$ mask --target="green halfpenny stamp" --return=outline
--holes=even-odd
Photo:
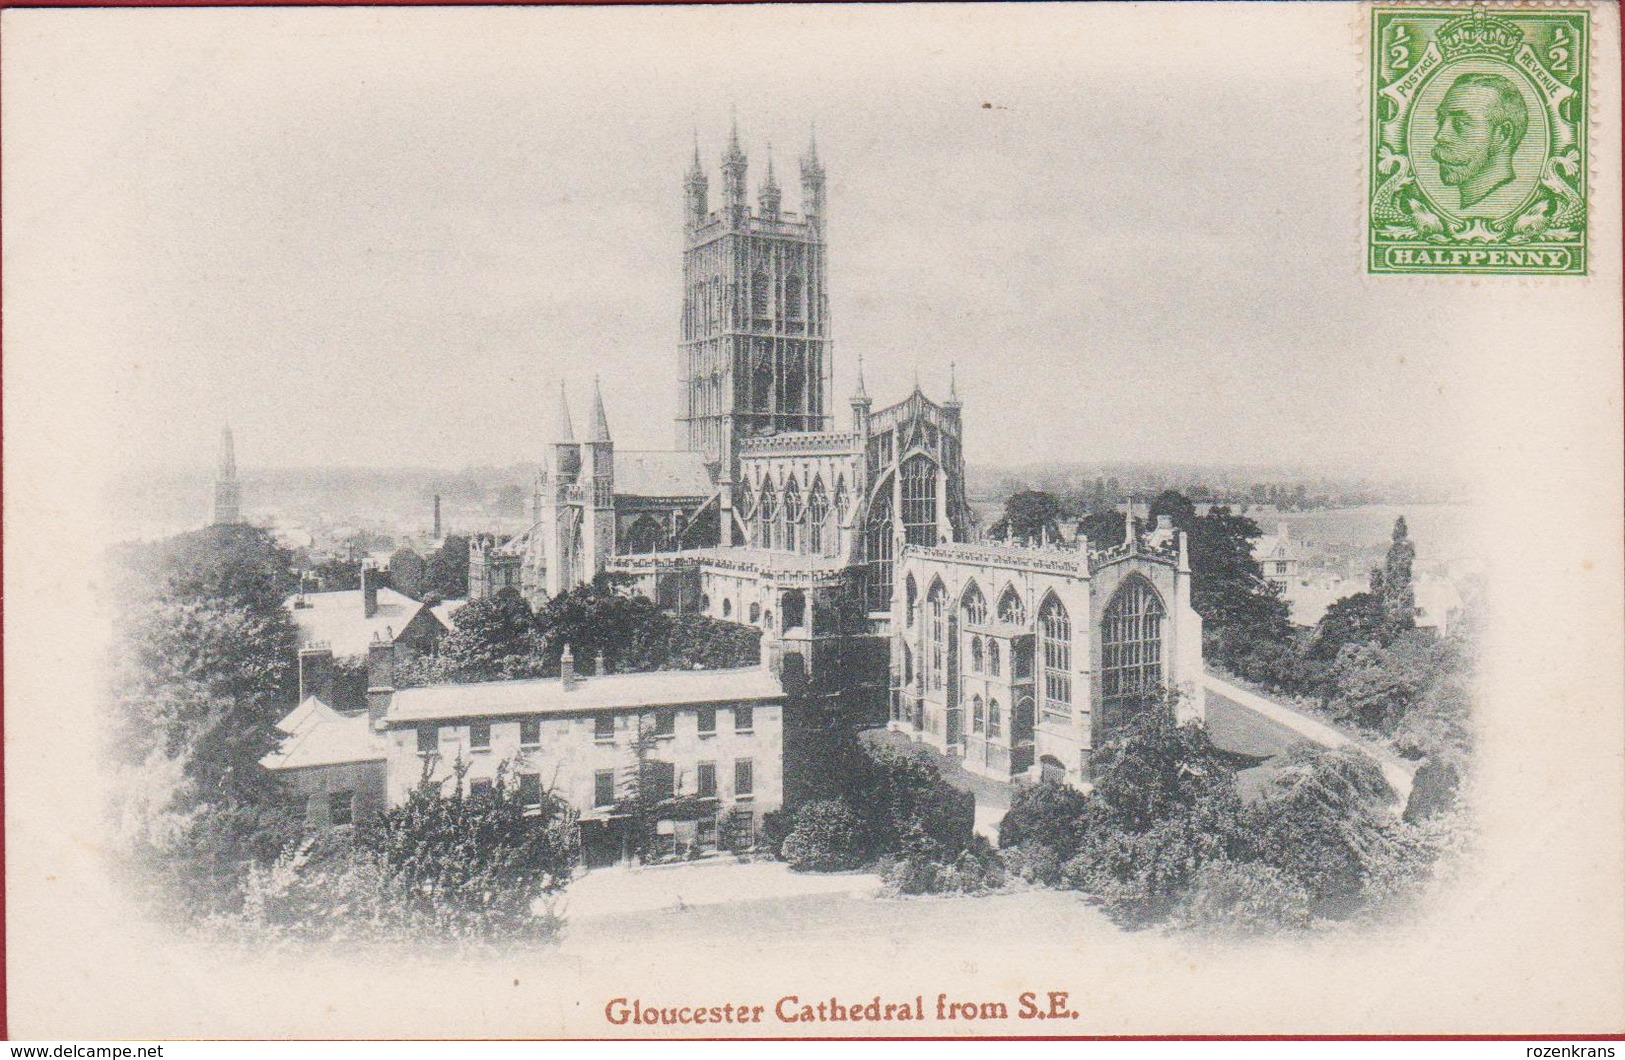
[[[1376,273],[1585,274],[1587,267],[1587,135],[1589,11],[1578,8],[1375,8],[1372,27],[1371,136],[1368,268]]]

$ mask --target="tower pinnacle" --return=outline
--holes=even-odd
[[[592,441],[598,443],[609,443],[611,439],[598,377],[594,376],[592,419],[590,427]]]
[[[573,427],[570,415],[564,383],[561,380],[559,387],[559,399],[555,424],[556,436],[556,441],[562,443],[574,443]]]
[[[962,404],[957,393],[956,372],[956,363],[951,361],[950,364],[950,384],[948,398],[945,405],[952,407],[958,407]]]
[[[854,404],[861,402],[867,404],[870,400],[866,390],[863,369],[863,361],[861,351],[857,357],[857,381],[856,388],[851,398]]]

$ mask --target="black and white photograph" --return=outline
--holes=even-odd
[[[1258,3],[22,8],[2,12],[6,998],[12,1039],[876,1038],[1610,1034],[1625,1028],[1625,469],[1622,460],[1619,9],[1613,5]],[[1417,170],[1385,145],[1417,127]],[[1499,210],[1455,219],[1471,191]],[[1368,240],[1404,241],[1381,270]]]

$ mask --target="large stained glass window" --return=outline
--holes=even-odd
[[[1162,630],[1165,608],[1154,588],[1141,577],[1131,577],[1122,584],[1105,610],[1102,626],[1102,698],[1106,703],[1119,704],[1135,702],[1158,691],[1163,681],[1162,650]]]
[[[926,457],[917,454],[906,461],[902,469],[902,507],[905,539],[908,544],[935,545],[939,543],[937,524],[937,473],[935,465]]]

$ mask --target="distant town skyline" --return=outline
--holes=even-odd
[[[828,176],[835,422],[843,424],[861,353],[868,390],[882,406],[920,386],[940,400],[955,364],[971,465],[1014,466],[1055,458],[1303,465],[1402,474],[1449,462],[1456,426],[1454,321],[1484,304],[1472,292],[1348,281],[1359,261],[1357,174],[1337,171],[1338,148],[1300,135],[1320,107],[1357,102],[1359,78],[1338,79],[1343,42],[1310,19],[1289,63],[1260,39],[1256,56],[1207,53],[1193,27],[1220,12],[1180,12],[1186,28],[1159,54],[1193,76],[1174,80],[1156,63],[1123,64],[1095,38],[1103,31],[1150,33],[1156,18],[1117,27],[1109,10],[1078,10],[1074,32],[1035,40],[1021,11],[954,11],[935,21],[852,7],[812,22],[780,9],[670,11],[669,28],[712,42],[686,50],[611,11],[483,11],[453,23],[402,16],[384,32],[358,12],[292,20],[267,10],[129,21],[126,35],[58,36],[96,59],[46,71],[54,121],[83,135],[53,138],[18,114],[16,131],[64,214],[34,276],[82,310],[69,335],[110,425],[132,443],[117,459],[136,468],[203,465],[224,422],[237,431],[243,466],[472,467],[535,461],[548,439],[561,380],[581,418],[597,374],[619,447],[658,450],[675,446],[682,181],[696,139],[713,184],[732,108],[738,116],[754,201],[771,142],[790,211],[800,208],[792,167],[815,121]],[[1259,113],[1227,72],[1239,60],[1301,90],[1273,93],[1297,104]],[[729,57],[753,48],[748,75]],[[1234,210],[1236,195],[1256,197],[1257,210]]]

